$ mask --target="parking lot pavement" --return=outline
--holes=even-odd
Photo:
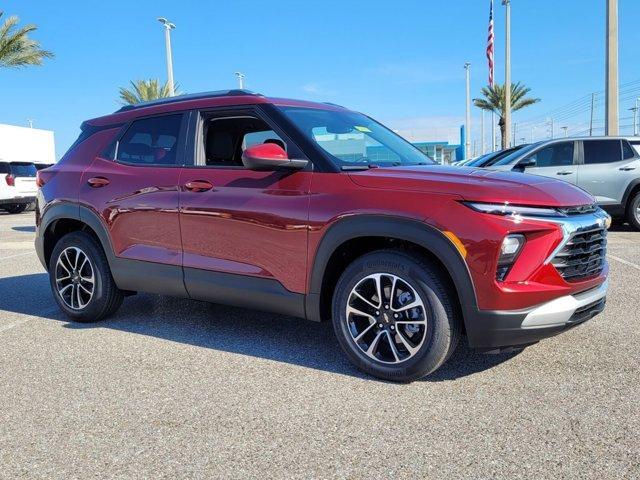
[[[344,359],[332,335],[330,326],[235,308],[143,294],[127,298],[115,317],[95,325],[70,324],[55,307],[44,271],[33,252],[33,212],[0,217],[0,477],[79,478],[180,478],[203,477],[246,478],[395,478],[638,478],[640,470],[640,353],[640,281],[640,234],[619,226],[610,234],[611,288],[606,311],[588,323],[516,354],[484,356],[460,347],[447,364],[430,378],[407,385],[384,383],[360,374]]]

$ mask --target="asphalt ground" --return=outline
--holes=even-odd
[[[619,226],[609,236],[611,283],[606,311],[588,323],[515,354],[479,355],[462,346],[440,370],[427,379],[406,385],[386,383],[362,375],[345,360],[333,336],[331,326],[236,308],[145,294],[129,297],[113,318],[90,326],[71,323],[56,309],[45,273],[33,250],[34,214],[0,215],[0,478],[589,478],[597,479],[640,478],[640,233]]]

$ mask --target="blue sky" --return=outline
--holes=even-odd
[[[335,102],[370,114],[414,139],[453,138],[464,116],[464,61],[472,63],[472,96],[488,81],[485,51],[489,0],[323,1],[259,0],[231,1],[36,1],[3,1],[5,16],[15,14],[39,27],[34,37],[57,56],[42,67],[0,71],[0,123],[24,125],[32,118],[36,127],[55,130],[57,156],[61,155],[76,138],[82,120],[118,109],[117,91],[131,80],[156,77],[164,81],[166,73],[163,31],[156,18],[163,15],[178,25],[172,36],[175,78],[188,93],[236,87],[235,70],[246,73],[246,87],[264,94]],[[566,124],[573,134],[583,129],[589,113],[584,96],[604,89],[604,0],[512,0],[512,77],[529,85],[542,102],[513,116],[522,125],[516,136],[528,138],[533,125],[536,138],[547,135],[546,117],[556,109],[556,129]],[[620,0],[620,82],[624,85],[621,97],[621,125],[630,125],[628,110],[640,90],[640,63],[640,31],[637,27],[640,5],[637,0]],[[496,34],[496,80],[503,81],[504,8],[495,0]],[[596,126],[603,115],[600,101],[596,113]],[[479,115],[475,114],[474,130],[477,137]],[[575,101],[575,108],[563,107]]]

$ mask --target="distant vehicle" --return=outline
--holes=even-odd
[[[501,150],[487,154],[471,161],[464,166],[477,168],[490,166],[496,163],[506,156],[519,150],[526,146],[526,144],[522,144],[517,146],[506,149]]]
[[[623,137],[586,137],[582,138],[567,138],[544,141],[532,144],[505,157],[489,168],[497,170],[512,170],[561,179],[579,186],[594,196],[598,204],[614,217],[627,219],[633,227],[640,230],[640,154],[632,146],[629,140]]]
[[[454,162],[450,165],[454,166],[464,166],[477,159],[481,157],[476,156],[468,159],[465,159]]]
[[[29,205],[35,201],[37,191],[36,180],[36,169],[33,163],[21,162],[4,162],[0,161],[0,210],[4,210],[9,213],[14,214],[23,212]]]

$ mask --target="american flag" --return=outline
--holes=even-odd
[[[494,84],[494,31],[493,8],[493,0],[490,0],[490,11],[487,42],[486,55],[488,60],[489,80],[489,85],[492,87]]]

